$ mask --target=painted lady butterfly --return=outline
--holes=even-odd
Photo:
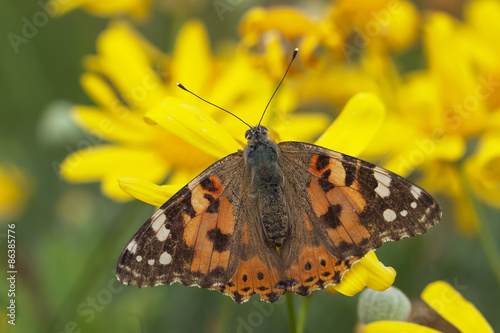
[[[346,272],[367,253],[378,248],[386,241],[424,233],[441,219],[441,209],[428,193],[413,183],[389,171],[362,160],[311,144],[300,142],[275,142],[269,138],[267,128],[257,125],[246,132],[247,145],[245,149],[225,157],[209,167],[184,187],[153,214],[132,238],[122,253],[117,266],[117,277],[122,283],[136,285],[140,287],[170,284],[177,281],[187,286],[195,285],[220,291],[241,304],[257,293],[264,301],[275,302],[286,292],[307,295],[314,290],[338,284]]]

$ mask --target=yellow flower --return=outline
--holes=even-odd
[[[47,4],[47,8],[49,8],[58,15],[63,15],[72,10],[81,7],[94,15],[107,17],[110,16],[117,16],[120,14],[126,14],[136,19],[143,19],[148,14],[151,4],[151,0],[108,0],[104,1],[92,0],[72,0],[66,1],[56,0],[52,0]]]
[[[375,95],[363,93],[355,96],[349,101],[340,115],[315,143],[331,149],[338,150],[351,155],[359,155],[368,142],[375,136],[383,121],[385,114],[385,108]],[[348,271],[339,285],[328,288],[333,292],[339,292],[346,295],[351,296],[359,292],[366,286],[376,290],[384,290],[393,284],[396,273],[391,267],[385,267],[377,258],[373,252],[365,256]],[[121,178],[120,185],[124,191],[138,199],[156,206],[160,206],[185,184],[175,184],[164,186],[159,186],[140,179]],[[302,128],[308,125],[303,123]]]
[[[486,320],[473,304],[464,299],[463,296],[447,283],[443,281],[437,281],[428,285],[421,294],[421,298],[435,311],[461,332],[465,333],[480,332],[493,332],[493,330]],[[365,328],[364,332],[369,333],[388,332],[427,333],[440,332],[438,330],[412,323],[389,321],[378,321],[368,324]]]
[[[240,31],[242,38],[242,44],[245,49],[254,51],[254,61],[256,65],[266,68],[270,73],[278,77],[286,65],[285,55],[289,53],[281,51],[284,44],[288,50],[298,47],[302,50],[300,62],[305,64],[308,71],[312,68],[324,71],[324,64],[331,61],[351,63],[365,52],[372,52],[386,56],[390,52],[395,51],[399,52],[411,46],[416,40],[420,21],[416,7],[409,1],[400,1],[388,0],[353,2],[348,0],[333,2],[329,5],[308,7],[309,12],[290,6],[276,6],[265,9],[258,7],[249,10],[242,19],[240,25]],[[318,50],[328,50],[330,57],[316,55]],[[322,15],[313,15],[317,13],[322,13]]]
[[[154,183],[161,183],[168,177],[170,182],[185,183],[214,161],[242,147],[242,135],[247,127],[233,117],[203,102],[178,88],[175,83],[180,82],[201,96],[241,115],[247,122],[256,124],[275,86],[275,82],[251,67],[244,53],[238,51],[231,60],[213,58],[204,26],[195,20],[185,24],[179,33],[172,56],[168,57],[146,41],[123,22],[114,22],[101,35],[97,43],[98,55],[85,58],[85,64],[88,70],[82,77],[82,85],[99,107],[79,106],[74,109],[74,117],[78,124],[88,131],[94,137],[79,145],[85,147],[68,156],[61,166],[61,174],[67,181],[76,182],[101,181],[103,193],[117,200],[127,200],[131,198],[119,188],[117,180],[122,177],[141,178]],[[306,140],[326,126],[326,116],[319,114],[288,116],[296,108],[292,92],[285,87],[273,103],[264,120],[275,136],[288,136],[284,123],[295,130],[298,123],[309,122],[308,130],[298,133],[298,139]]]
[[[8,164],[0,165],[0,222],[13,222],[21,215],[25,208],[29,197],[32,191],[32,186],[26,173],[16,166]]]
[[[496,207],[500,207],[500,136],[499,132],[489,132],[482,136],[477,151],[469,158],[465,162],[465,170],[469,183],[477,196],[486,202]]]

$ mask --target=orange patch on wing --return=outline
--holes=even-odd
[[[362,241],[362,240],[371,236],[367,228],[361,224],[357,211],[361,213],[357,208],[362,204],[363,210],[365,202],[363,198],[350,197],[351,191],[359,195],[359,193],[345,186],[344,188],[335,188],[331,190],[326,194],[328,201],[332,205],[341,205],[342,209],[339,218],[344,228],[340,227],[334,230],[338,232],[337,240],[339,241],[343,240],[356,243],[356,244]],[[331,236],[336,234],[328,230]],[[334,238],[331,239],[336,243],[337,243]],[[355,201],[357,200],[363,200],[361,202]]]
[[[348,200],[357,213],[361,213],[363,212],[366,205],[366,201],[364,198],[362,194],[361,194],[356,190],[350,187],[345,187],[343,188],[342,189],[343,193],[345,194]]]
[[[248,227],[247,222],[244,222],[242,228],[242,234],[241,239],[242,243],[247,244],[249,243],[248,234]]]
[[[214,245],[212,240],[208,237],[207,233],[216,227],[217,218],[217,214],[210,214],[206,213],[208,214],[203,214],[202,218],[199,224],[199,227],[194,247],[195,247],[193,259],[191,267],[191,271],[196,272],[207,273],[209,269],[210,263],[210,259],[212,255]]]
[[[193,208],[197,214],[201,214],[203,212],[207,209],[211,202],[211,201],[205,198],[206,193],[215,199],[219,197],[222,192],[224,187],[222,183],[219,178],[213,176],[209,178],[215,188],[214,192],[206,189],[205,190],[201,184],[196,185],[191,191],[191,203]]]
[[[200,222],[202,218],[202,215],[198,215],[191,219],[190,219],[186,222],[185,223],[185,227],[183,231],[183,239],[186,244],[191,247],[194,247],[198,233],[198,230]]]
[[[289,288],[291,292],[295,292],[301,294],[306,295],[315,290],[333,284],[339,284],[340,278],[348,269],[344,262],[329,253],[322,244],[315,247],[305,247],[300,254],[295,264],[288,269],[287,279],[299,283]]]
[[[217,226],[223,234],[232,234],[234,230],[235,222],[233,214],[233,206],[226,197],[220,197],[219,201],[218,218]]]
[[[312,207],[317,217],[319,217],[323,215],[327,212],[330,205],[321,188],[316,179],[312,179],[309,186],[307,190],[310,200]]]
[[[319,245],[315,250],[315,256],[317,264],[318,271],[319,277],[325,282],[323,282],[325,286],[332,283],[332,282],[337,283],[334,280],[335,272],[334,263],[338,260],[328,253],[323,245]]]
[[[214,176],[211,176],[209,179],[211,180],[213,184],[216,189],[216,191],[210,193],[214,193],[216,197],[217,196],[221,194],[224,188],[224,186],[219,178]]]
[[[214,251],[213,250],[212,255],[210,262],[210,266],[209,270],[212,271],[218,268],[219,267],[225,270],[227,269],[229,262],[230,251],[226,251],[220,252]]]
[[[324,169],[318,170],[317,167],[318,155],[314,155],[311,159],[311,161],[309,167],[309,172],[318,177],[321,177],[322,174]]]
[[[345,242],[350,244],[354,243],[350,236],[346,231],[344,227],[341,226],[335,229],[329,228],[328,227],[327,231],[329,238],[334,242],[335,246],[339,246],[341,242]]]
[[[229,283],[225,285],[224,292],[234,298],[237,292],[241,301],[249,299],[255,293],[260,294],[262,299],[268,299],[267,294],[274,292],[277,294],[282,295],[285,291],[274,289],[279,280],[279,274],[275,268],[270,268],[257,256],[255,256],[246,261],[241,261],[238,266],[236,273]]]
[[[330,159],[330,164],[326,167],[331,170],[331,173],[328,179],[329,181],[338,186],[345,186],[345,182],[346,172],[340,160],[334,159]]]
[[[312,231],[313,229],[313,227],[310,220],[305,211],[303,213],[302,211],[303,218],[304,216],[304,221],[306,225],[306,227],[308,231]]]

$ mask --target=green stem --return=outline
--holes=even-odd
[[[294,306],[294,296],[295,295],[287,293],[289,294],[286,294],[287,309],[289,314],[290,332],[294,333],[298,333],[297,328],[295,315]]]
[[[480,203],[476,202],[478,201],[474,199],[472,201],[476,212],[478,217],[479,240],[491,269],[497,280],[497,282],[500,286],[500,254],[497,246],[494,239],[493,234],[484,215],[483,210]]]
[[[302,301],[301,306],[299,311],[299,315],[297,323],[297,332],[299,333],[303,333],[305,330],[305,326],[310,303],[310,297],[308,296],[304,296],[306,297],[302,297]]]

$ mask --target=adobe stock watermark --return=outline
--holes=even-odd
[[[414,318],[413,322],[420,325],[425,326],[429,326],[437,320],[440,316],[434,309],[441,309],[445,308],[449,304],[451,304],[457,300],[456,294],[450,294],[448,290],[443,290],[439,298],[434,299],[432,303],[427,307],[422,307],[418,309],[418,315]],[[453,287],[456,291],[460,293],[468,288],[466,285],[459,284],[457,276],[453,282]],[[429,306],[432,305],[432,308]],[[447,282],[451,285],[447,280]]]
[[[226,12],[231,12],[244,1],[242,0],[213,0],[212,4],[220,20],[220,21],[224,21],[224,16]]]
[[[398,163],[399,167],[395,172],[399,174],[405,174],[424,163],[428,157],[435,153],[439,145],[443,144],[450,139],[447,130],[457,131],[463,126],[467,120],[476,113],[480,106],[482,101],[484,101],[500,87],[500,81],[494,81],[492,73],[488,77],[480,76],[477,80],[478,83],[474,89],[474,93],[465,97],[463,101],[455,104],[443,114],[443,121],[445,126],[432,129],[428,137],[414,140],[416,148],[409,154],[405,157],[401,156]]]
[[[353,26],[354,33],[352,44],[346,42],[340,46],[347,62],[349,63],[354,55],[360,55],[363,49],[367,47],[373,38],[383,36],[387,34],[387,30],[392,19],[401,12],[401,1],[396,0],[389,3],[384,9],[377,11],[372,10],[370,13],[371,19],[362,27]]]
[[[264,323],[265,319],[270,317],[274,313],[276,306],[285,303],[285,297],[283,297],[274,303],[268,303],[259,299],[254,299],[252,302],[256,310],[250,312],[244,316],[238,316],[236,320],[238,324],[236,331],[236,333],[249,333],[258,332],[262,331],[259,329]]]
[[[101,289],[94,295],[88,297],[76,306],[76,314],[82,319],[84,323],[89,324],[110,304],[116,295],[123,291],[124,287],[117,279],[115,275],[114,269],[112,272],[113,277],[108,282],[105,288]],[[63,333],[82,333],[83,331],[77,321],[68,321],[64,326],[62,331],[57,331]]]
[[[46,0],[39,0],[37,3],[40,8],[41,9],[32,14],[31,17],[24,16],[20,19],[21,23],[19,31],[15,32],[11,31],[6,35],[15,54],[18,54],[20,50],[20,46],[28,44],[31,39],[35,38],[38,34],[40,29],[44,27],[49,23],[49,19],[57,16],[60,10],[60,6],[65,4],[71,0],[58,0],[54,1]]]
[[[159,83],[156,72],[148,67],[146,70],[146,74],[142,79],[140,83],[131,88],[128,94],[117,96],[107,111],[110,111],[111,116],[106,116],[106,112],[102,112],[102,117],[99,121],[96,128],[83,131],[85,138],[78,142],[75,148],[68,144],[65,148],[68,154],[66,161],[66,168],[71,169],[77,168],[82,162],[84,155],[91,153],[98,146],[105,142],[106,137],[108,137],[117,129],[113,119],[124,120],[128,117],[131,111],[125,100],[134,105],[140,104],[147,98],[150,92],[159,87]],[[54,161],[51,165],[60,182],[64,181],[60,172],[62,162]]]

